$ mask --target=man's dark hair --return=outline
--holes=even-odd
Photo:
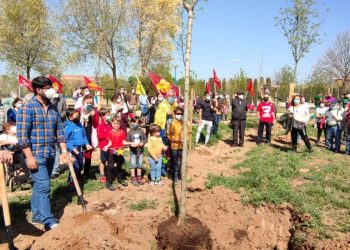
[[[37,88],[43,88],[47,86],[52,86],[52,81],[48,78],[44,76],[40,76],[35,78],[31,81],[31,82],[33,90],[35,95],[37,94]]]
[[[74,113],[78,112],[76,109],[72,108],[68,108],[66,111],[66,115],[69,119]]]
[[[206,91],[204,92],[204,96],[205,96],[210,93]]]
[[[100,109],[99,112],[100,117],[102,117],[109,113],[110,112],[106,109],[108,108],[104,108],[104,107]]]

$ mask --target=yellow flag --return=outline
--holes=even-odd
[[[136,92],[137,95],[146,95],[146,93],[142,85],[140,80],[139,79],[137,75],[136,77],[137,81]]]

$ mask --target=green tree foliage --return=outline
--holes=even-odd
[[[296,79],[297,73],[297,69],[299,61],[310,51],[312,45],[317,44],[321,42],[320,38],[319,29],[320,25],[319,16],[319,12],[316,8],[314,0],[287,0],[286,2],[288,6],[279,10],[279,15],[275,17],[276,25],[282,30],[283,34],[287,39],[291,49],[294,61],[294,69],[293,71]]]
[[[30,79],[31,71],[33,69],[41,73],[55,73],[57,76],[57,69],[60,65],[60,57],[58,51],[60,47],[60,43],[48,21],[48,11],[44,0],[2,0],[0,4],[0,53],[1,59],[5,60],[11,69],[26,72],[27,79]]]

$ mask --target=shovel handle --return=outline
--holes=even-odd
[[[82,196],[82,191],[81,191],[79,183],[76,176],[74,168],[72,163],[67,164],[69,165],[69,167],[70,173],[74,183],[74,185],[76,189],[78,196]]]
[[[6,233],[8,242],[9,249],[11,250],[15,250],[17,249],[14,245],[13,241],[13,237],[11,225],[11,220],[9,206],[6,188],[5,172],[5,168],[4,164],[0,163],[0,183],[1,193],[2,207],[5,225],[6,229]]]

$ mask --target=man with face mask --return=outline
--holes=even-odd
[[[248,107],[248,103],[246,99],[244,99],[244,96],[242,91],[238,91],[235,98],[232,101],[232,118],[231,122],[233,127],[233,145],[231,146],[235,146],[240,145],[238,146],[242,147],[244,143],[244,138],[245,132],[246,122]],[[238,141],[238,132],[239,134],[239,144]]]
[[[22,106],[19,110],[17,116],[17,136],[19,144],[23,149],[26,159],[27,166],[30,170],[33,181],[33,186],[31,202],[31,207],[33,215],[31,220],[35,223],[39,223],[43,224],[47,230],[55,228],[58,224],[51,211],[50,198],[50,177],[55,160],[56,148],[56,144],[59,143],[62,152],[61,159],[61,163],[68,163],[72,159],[67,151],[65,135],[59,114],[56,107],[50,102],[54,97],[56,92],[52,87],[52,82],[46,77],[37,77],[32,80],[32,85],[34,92],[34,96],[32,100]]]
[[[202,131],[205,126],[206,128],[205,145],[207,145],[209,141],[212,127],[213,125],[213,121],[214,115],[212,114],[216,111],[212,105],[211,100],[211,96],[209,92],[205,92],[204,95],[204,101],[202,101],[198,102],[197,106],[199,110],[199,122],[198,120],[199,125],[197,131],[195,140],[195,144],[198,144],[200,137]]]
[[[327,120],[327,137],[328,149],[337,153],[341,152],[340,151],[342,130],[344,125],[343,123],[345,120],[345,109],[342,108],[340,103],[335,100],[336,101],[332,100],[330,104],[330,108],[326,111],[325,115]]]
[[[138,105],[138,95],[136,93],[135,88],[132,88],[131,91],[132,92],[128,94],[127,98],[127,102],[131,112],[135,112]]]

